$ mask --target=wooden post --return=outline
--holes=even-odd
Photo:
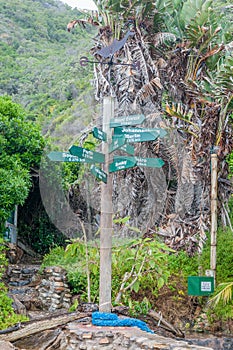
[[[214,281],[215,283],[216,275],[216,257],[217,235],[217,179],[218,175],[217,173],[218,163],[218,159],[217,155],[214,151],[211,155],[211,240],[210,261],[210,268],[213,272]]]
[[[105,161],[104,170],[108,175],[107,184],[103,183],[101,185],[101,210],[100,233],[100,278],[99,301],[99,312],[111,312],[111,290],[112,268],[112,242],[113,224],[112,195],[112,176],[108,169],[110,161],[109,146],[111,142],[111,138],[110,119],[112,119],[114,115],[114,99],[111,97],[105,97],[103,101],[103,130],[107,135],[107,142],[103,142],[102,151],[105,155]]]

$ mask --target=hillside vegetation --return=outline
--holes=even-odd
[[[92,28],[85,30],[79,29],[69,34],[66,29],[67,23],[73,18],[80,18],[84,15],[76,9],[72,9],[59,1],[50,0],[46,1],[42,0],[35,1],[31,0],[14,0],[7,2],[0,0],[0,60],[1,64],[0,75],[0,95],[8,94],[13,97],[14,101],[22,104],[31,118],[42,125],[44,133],[48,136],[52,136],[52,140],[66,148],[74,134],[78,134],[81,129],[89,122],[93,111],[92,105],[94,101],[90,92],[92,88],[90,83],[92,76],[92,69],[88,67],[82,68],[79,63],[80,56],[87,55],[94,33]]]

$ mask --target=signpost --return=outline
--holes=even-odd
[[[101,188],[101,210],[100,233],[100,252],[99,307],[99,312],[111,312],[111,291],[112,287],[111,283],[112,277],[112,243],[113,221],[112,196],[112,172],[128,169],[136,165],[152,167],[160,167],[164,164],[162,160],[158,159],[134,157],[115,158],[111,164],[111,152],[117,149],[121,149],[130,154],[134,154],[134,147],[128,144],[137,142],[152,141],[167,134],[161,129],[126,128],[125,126],[132,126],[143,123],[146,117],[142,114],[123,116],[114,119],[114,98],[109,96],[103,98],[103,131],[94,126],[92,133],[94,137],[102,141],[102,153],[92,151],[76,146],[70,147],[70,153],[66,152],[50,152],[48,157],[53,161],[92,163],[103,163],[103,170],[93,165],[90,170],[92,174],[102,181]],[[136,33],[128,31],[124,38],[120,40],[114,39],[111,44],[100,49],[97,53],[104,58],[112,57],[106,62],[97,62],[101,64],[116,65],[129,66],[140,69],[139,64],[117,63],[113,62],[113,55],[123,47],[128,37]],[[80,61],[81,65],[85,66],[88,62],[93,63],[96,61],[89,61],[87,57],[82,57]],[[111,128],[114,128],[114,134],[112,144],[112,133]]]
[[[127,169],[135,166],[136,165],[136,161],[127,157],[120,157],[122,158],[118,158],[114,159],[113,164],[112,162],[109,166],[109,172],[114,172]]]
[[[92,165],[90,169],[91,173],[97,178],[101,181],[105,183],[107,183],[107,175],[103,170],[98,167],[97,167],[94,165]]]
[[[105,161],[105,157],[103,153],[92,151],[78,146],[72,145],[69,149],[69,151],[72,155],[77,156],[81,158],[92,160],[92,163],[104,163]]]
[[[120,126],[135,125],[140,124],[145,120],[145,116],[142,114],[136,114],[138,115],[122,116],[115,119],[111,119],[110,122],[110,127],[113,128]]]
[[[112,266],[112,233],[113,229],[112,190],[112,173],[130,168],[136,166],[158,168],[164,166],[164,161],[159,158],[145,158],[134,156],[134,148],[130,143],[149,141],[153,141],[160,137],[164,137],[167,131],[157,128],[147,128],[125,127],[140,124],[145,120],[145,116],[141,114],[120,117],[113,120],[114,112],[114,99],[111,97],[104,97],[103,104],[103,130],[94,127],[92,131],[94,137],[102,141],[102,153],[89,150],[78,146],[72,145],[68,152],[60,152],[54,151],[49,153],[48,156],[52,161],[67,162],[92,163],[102,163],[104,168],[102,169],[92,164],[89,171],[98,179],[102,182],[101,187],[101,206],[100,235],[100,263],[99,312],[111,312]],[[117,149],[122,150],[132,156],[116,156],[112,162],[111,153]],[[115,128],[113,137],[111,128]],[[206,283],[205,288],[209,288]]]
[[[98,127],[94,127],[92,131],[93,136],[98,139],[102,141],[107,141],[107,134],[103,131],[102,130],[97,128]]]

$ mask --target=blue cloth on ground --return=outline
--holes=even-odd
[[[120,319],[116,314],[108,313],[97,312],[93,312],[92,315],[92,324],[97,326],[101,326],[122,327],[137,327],[144,331],[151,333],[154,333],[146,324],[145,322],[134,318],[126,318]]]

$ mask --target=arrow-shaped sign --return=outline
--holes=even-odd
[[[160,158],[144,158],[135,156],[133,157],[127,157],[127,159],[129,159],[133,161],[135,161],[137,166],[146,167],[160,168],[161,167],[165,164],[163,160]],[[118,156],[114,157],[114,160],[125,159],[125,157],[123,156]]]
[[[120,150],[122,150],[131,155],[135,155],[134,154],[135,151],[133,146],[129,144],[126,144],[122,146],[121,145]]]
[[[97,178],[105,183],[107,183],[107,175],[103,170],[99,168],[94,165],[92,165],[90,169],[91,173]]]
[[[110,153],[119,148],[125,144],[126,139],[124,135],[113,135],[112,138],[112,142],[109,147],[109,153]]]
[[[53,151],[48,154],[49,159],[53,161],[64,162],[72,162],[89,163],[93,163],[93,161],[89,159],[82,158],[72,155],[68,152],[63,152]]]
[[[135,115],[123,116],[110,120],[110,127],[114,127],[130,125],[135,125],[140,124],[145,120],[145,116],[142,114],[139,114]]]
[[[103,163],[105,162],[105,158],[104,154],[86,149],[78,146],[72,145],[69,149],[69,151],[72,155],[77,156],[81,158],[87,159],[91,161],[93,163]]]
[[[141,128],[131,127],[133,128],[127,127],[118,127],[114,128],[114,134],[127,134],[144,133],[151,133],[155,134],[156,138],[159,137],[161,138],[167,135],[167,133],[164,129],[158,128]]]
[[[120,133],[124,135],[126,140],[128,143],[132,143],[148,141],[152,141],[158,138],[159,135],[154,133],[146,132],[139,131],[138,133],[136,129],[134,133],[128,133],[125,131],[123,132],[119,131],[119,135]],[[115,128],[114,130],[118,129],[119,128]]]
[[[136,162],[136,161],[131,159],[127,157],[123,157],[119,158],[115,158],[113,162],[109,165],[109,172],[114,172],[127,169],[135,166]]]
[[[92,131],[94,137],[102,141],[106,141],[107,139],[107,134],[103,131],[102,130],[97,128],[98,127],[94,127]]]

